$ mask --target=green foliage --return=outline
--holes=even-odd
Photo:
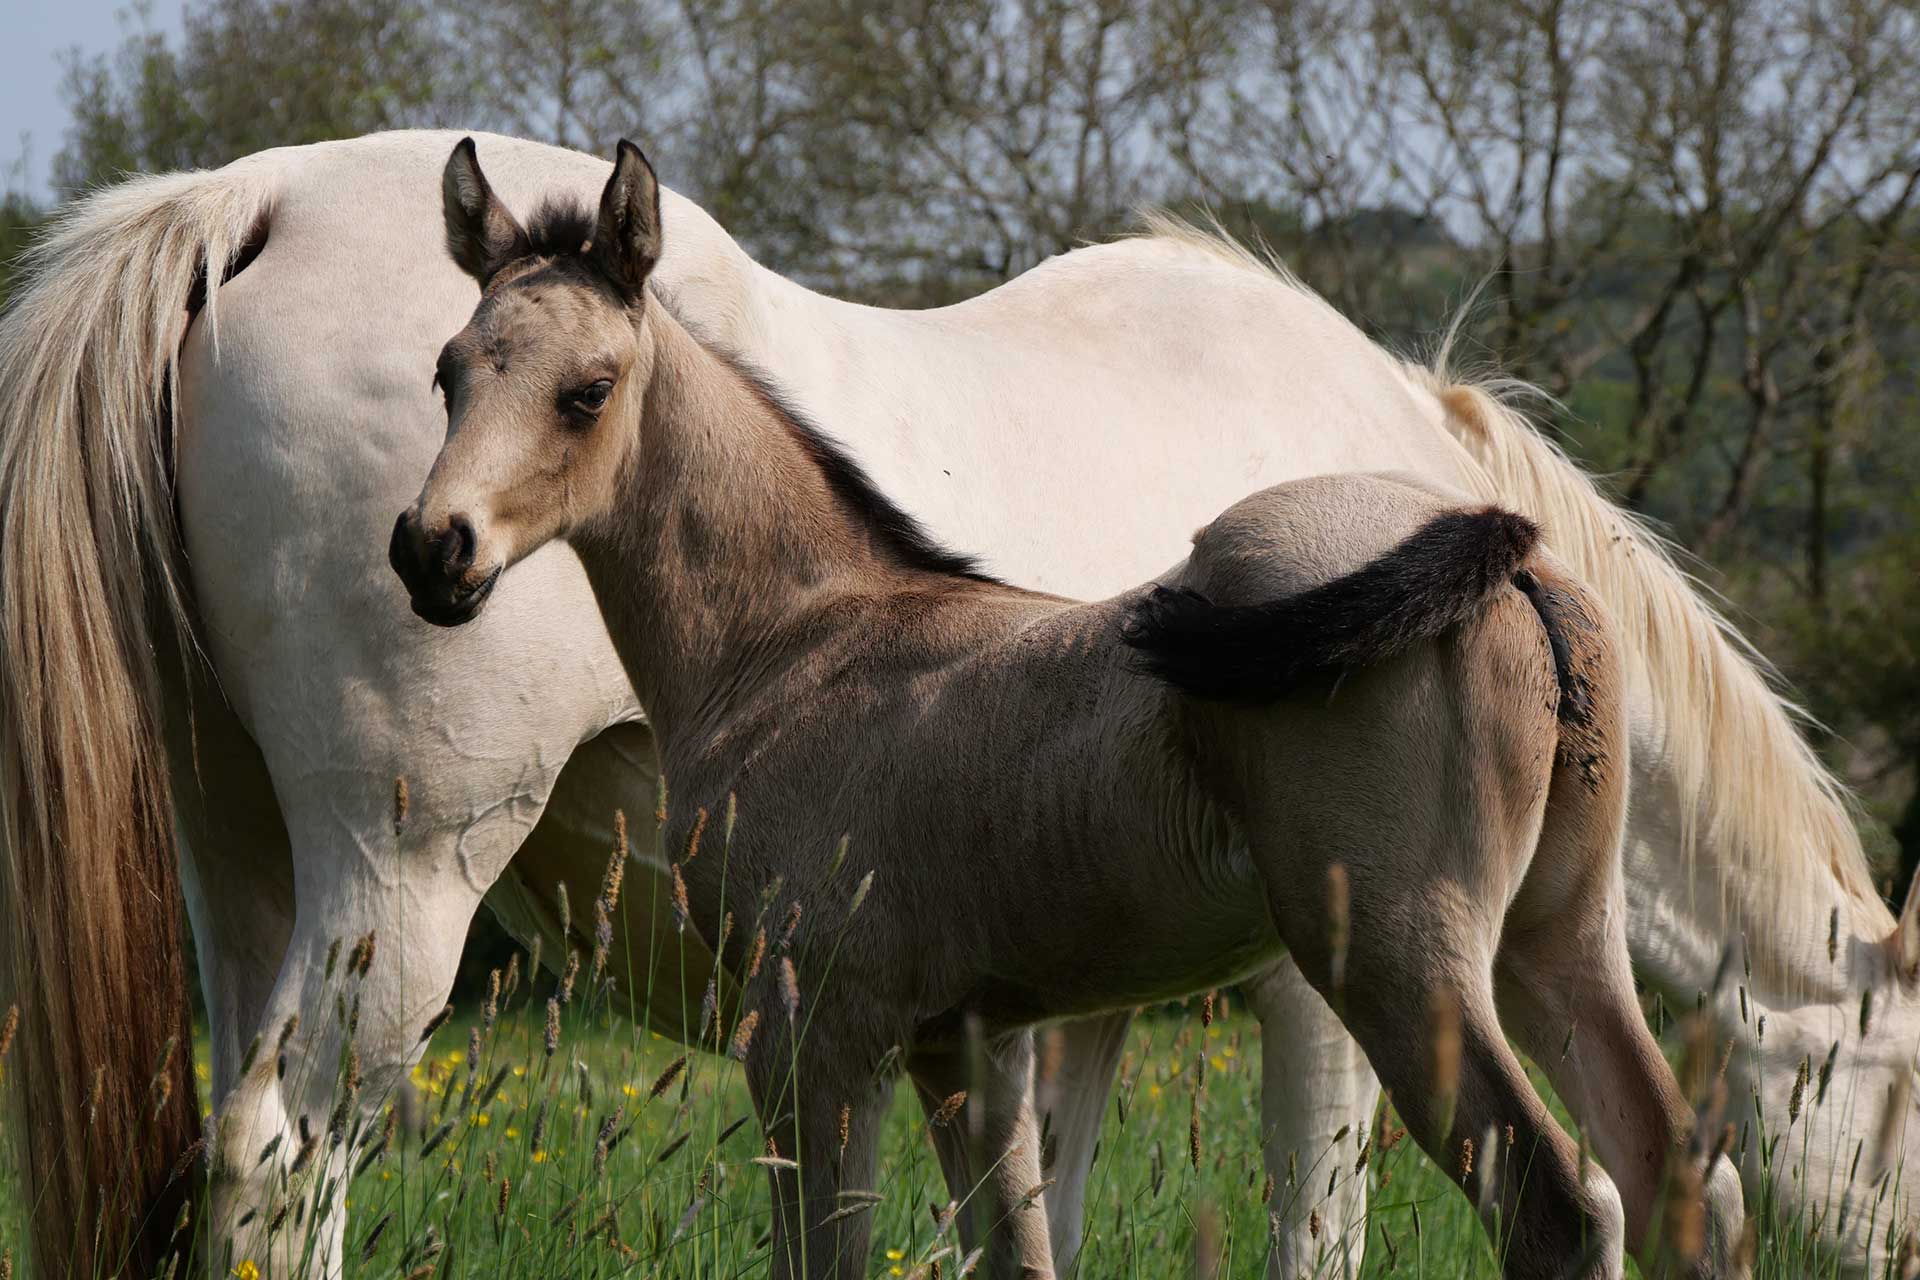
[[[18,257],[28,246],[33,236],[44,220],[44,212],[26,197],[15,193],[7,193],[0,201],[0,308],[4,306],[12,290]]]
[[[446,47],[435,13],[417,0],[211,0],[186,9],[183,35],[174,42],[143,24],[112,55],[74,56],[68,60],[65,89],[74,122],[54,165],[55,186],[70,194],[129,173],[216,165],[261,149],[353,135],[432,120],[432,105],[456,96],[443,76]]]

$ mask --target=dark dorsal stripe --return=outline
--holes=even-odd
[[[687,329],[703,347],[729,367],[788,428],[838,500],[858,524],[903,566],[924,572],[998,584],[1000,580],[984,571],[975,558],[943,546],[914,518],[883,493],[845,448],[820,428],[766,374],[738,354],[702,338],[695,329]]]

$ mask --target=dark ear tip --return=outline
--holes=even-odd
[[[649,174],[653,173],[653,167],[645,153],[638,145],[629,139],[621,138],[616,146],[616,167],[634,161]]]
[[[474,138],[469,135],[458,141],[452,151],[455,156],[463,155],[470,159],[477,158],[477,148]]]

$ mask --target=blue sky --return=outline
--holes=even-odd
[[[60,53],[77,46],[89,53],[110,52],[138,19],[126,0],[28,0],[7,6],[0,42],[0,164],[9,169],[25,148],[29,159],[26,187],[34,195],[44,195],[51,158],[60,146],[68,118],[58,90],[62,75]],[[185,0],[152,0],[148,19],[157,29],[176,32]]]

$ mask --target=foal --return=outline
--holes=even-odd
[[[974,1088],[973,1122],[987,1149],[988,1275],[1050,1275],[1027,1029],[1038,1020],[1154,1001],[1229,982],[1289,948],[1363,1045],[1417,1140],[1503,1230],[1509,1276],[1619,1276],[1623,1242],[1666,1266],[1649,1224],[1691,1222],[1688,1274],[1729,1275],[1741,1213],[1735,1173],[1692,1139],[1693,1117],[1637,1010],[1623,941],[1618,861],[1626,775],[1618,664],[1596,603],[1540,552],[1529,523],[1385,477],[1320,478],[1256,493],[1208,524],[1165,584],[1086,605],[1004,586],[935,544],[761,379],[695,338],[644,287],[663,243],[654,175],[636,148],[624,142],[596,215],[548,207],[527,231],[493,196],[469,139],[456,148],[444,175],[449,247],[484,290],[473,319],[439,356],[449,435],[415,506],[397,521],[389,555],[421,617],[449,627],[475,619],[506,568],[557,538],[576,549],[656,735],[676,799],[665,847],[686,849],[696,812],[735,797],[746,815],[726,853],[685,854],[686,912],[744,984],[745,1072],[773,1147],[775,1275],[861,1276],[868,1261],[865,1218],[841,1192],[868,1189],[895,1057],[932,1098]],[[1614,1179],[1586,1162],[1531,1089],[1496,1014],[1550,1074]],[[968,1023],[985,1034],[987,1080],[967,1080],[958,1046]],[[754,901],[772,902],[772,943],[747,924]]]

